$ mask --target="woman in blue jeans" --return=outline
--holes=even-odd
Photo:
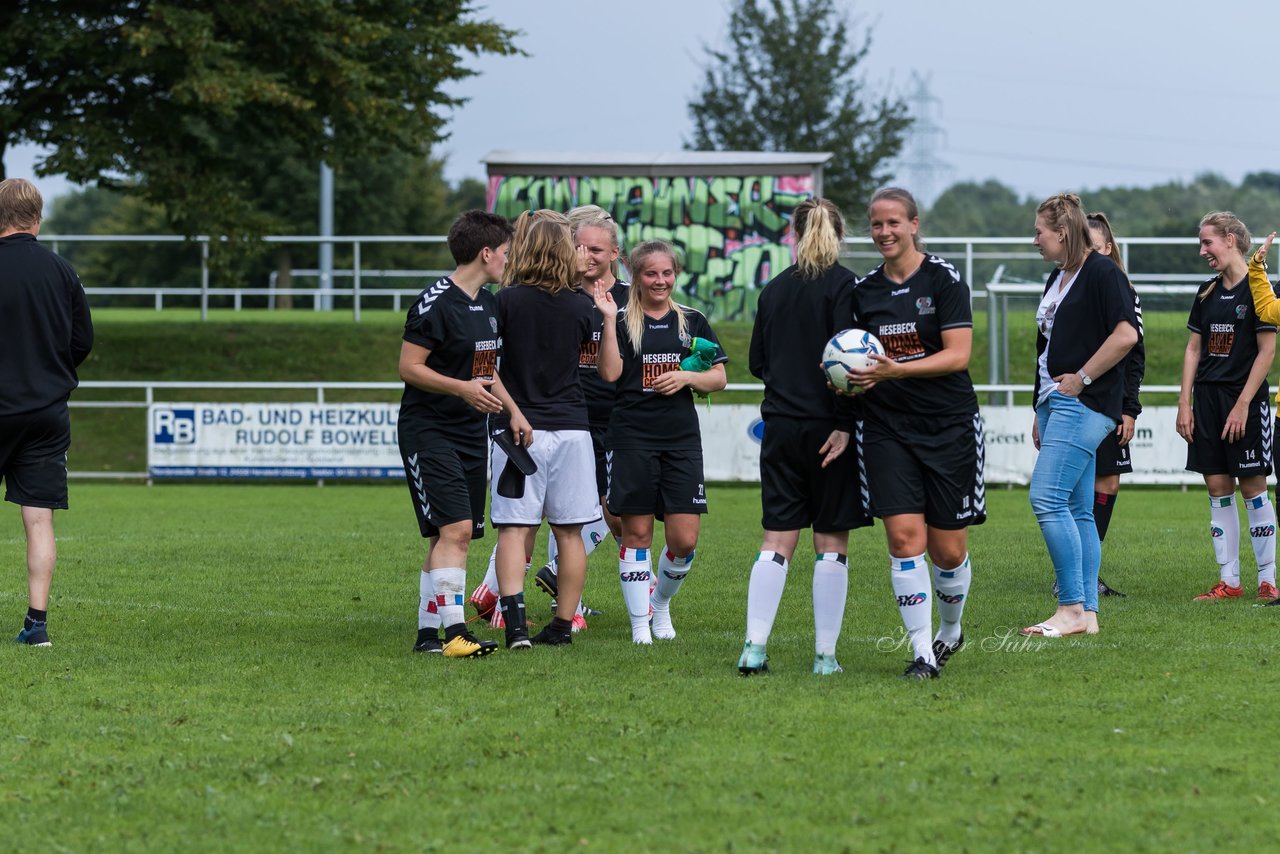
[[[1040,452],[1031,479],[1030,500],[1052,560],[1059,589],[1059,605],[1053,617],[1022,629],[1024,635],[1051,637],[1097,632],[1097,584],[1101,553],[1093,511],[1096,448],[1120,421],[1124,391],[1122,371],[1113,369],[1138,341],[1138,327],[1127,280],[1112,261],[1092,250],[1092,238],[1079,197],[1073,194],[1058,194],[1041,203],[1037,211],[1034,242],[1043,257],[1057,266],[1050,275],[1037,313],[1037,366],[1033,442]]]

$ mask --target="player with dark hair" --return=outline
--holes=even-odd
[[[1142,410],[1139,394],[1145,371],[1145,351],[1143,336],[1141,302],[1136,291],[1129,282],[1129,293],[1133,299],[1139,337],[1138,342],[1127,354],[1121,366],[1124,378],[1124,394],[1121,419],[1115,430],[1109,433],[1097,449],[1094,491],[1094,519],[1101,545],[1105,539],[1118,496],[1121,474],[1133,472],[1130,445],[1136,429],[1136,419]],[[1106,215],[1100,211],[1086,215],[1094,251],[1110,258],[1125,273],[1124,261]],[[1111,587],[1100,576],[1097,583],[1099,596],[1124,596],[1121,592]]]
[[[606,500],[609,510],[622,518],[622,542],[619,554],[619,575],[635,644],[651,644],[654,638],[673,639],[677,636],[670,617],[670,603],[692,567],[700,526],[700,515],[707,512],[700,428],[692,394],[717,392],[727,384],[724,363],[728,361],[703,313],[675,302],[673,295],[680,267],[674,247],[663,241],[647,241],[631,249],[628,266],[633,278],[626,309],[618,314],[617,328],[622,369],[606,442],[609,472]],[[649,554],[656,514],[662,514],[667,542],[659,560],[656,587],[649,588],[653,576]],[[684,369],[681,363],[693,354],[698,338],[715,346],[711,366],[703,370]]]
[[[19,505],[27,543],[28,610],[16,642],[32,646],[51,647],[47,626],[50,588],[57,558],[52,511],[68,508],[67,453],[72,438],[67,400],[78,384],[77,368],[89,354],[94,340],[91,315],[80,280],[70,264],[38,243],[44,200],[34,185],[23,179],[0,180],[0,479],[5,485],[5,500]]]
[[[450,227],[447,240],[458,269],[424,290],[407,314],[399,362],[399,374],[405,384],[398,421],[398,439],[420,532],[430,543],[420,576],[419,630],[414,650],[454,657],[486,656],[497,648],[495,642],[477,640],[466,628],[463,603],[469,541],[483,537],[486,484],[486,417],[504,408],[498,396],[497,358],[500,338],[494,296],[483,286],[501,279],[512,234],[511,224],[498,215],[474,209],[461,214]],[[513,412],[513,425],[526,426],[518,412]],[[443,645],[437,632],[442,623],[446,631]]]
[[[1220,568],[1220,582],[1195,600],[1206,601],[1243,597],[1239,558],[1240,519],[1233,500],[1237,485],[1244,500],[1258,572],[1257,600],[1265,604],[1277,599],[1275,559],[1275,510],[1268,496],[1267,477],[1271,470],[1273,432],[1267,377],[1276,349],[1276,325],[1259,320],[1247,282],[1251,235],[1242,221],[1230,212],[1212,212],[1200,220],[1200,254],[1217,274],[1205,283],[1193,303],[1187,325],[1191,332],[1184,357],[1176,430],[1188,442],[1187,469],[1202,473],[1209,495],[1213,549]]]
[[[976,395],[968,371],[972,342],[972,317],[969,288],[951,263],[923,251],[917,205],[911,193],[899,188],[885,188],[874,193],[868,211],[871,238],[884,260],[853,289],[854,325],[875,334],[885,348],[885,355],[871,354],[874,366],[849,372],[851,380],[864,391],[864,452],[873,510],[884,524],[889,551],[892,587],[914,656],[902,677],[910,679],[936,678],[951,656],[963,646],[962,617],[973,573],[967,546],[967,528],[985,522],[984,448]],[[933,589],[940,619],[938,634],[932,635]]]
[[[586,265],[586,250],[574,247],[567,225],[551,221],[532,222],[513,248],[512,285],[496,294],[498,325],[504,343],[500,371],[507,410],[523,414],[519,422],[512,417],[510,441],[528,448],[537,470],[528,474],[520,495],[504,495],[498,475],[516,449],[495,442],[492,452],[494,490],[490,512],[498,531],[497,569],[501,608],[509,650],[527,648],[533,644],[564,645],[572,643],[571,628],[585,579],[586,555],[581,539],[581,526],[599,517],[598,497],[594,484],[594,465],[586,402],[578,377],[581,347],[592,340],[593,302],[576,286]],[[530,532],[536,530],[545,514],[560,551],[560,595],[555,618],[532,639],[528,637],[523,590],[523,571]],[[606,320],[606,331],[600,342],[598,369],[604,380],[615,380],[621,368],[613,320],[618,310],[606,289],[598,283],[593,292],[595,307]]]
[[[760,295],[750,345],[750,371],[766,384],[760,415],[765,422],[760,461],[763,540],[751,570],[748,591],[746,640],[737,665],[743,676],[768,671],[766,649],[801,530],[812,526],[815,557],[812,584],[815,636],[814,674],[827,675],[841,671],[835,654],[847,595],[849,529],[871,525],[860,451],[850,435],[862,435],[850,399],[833,395],[818,367],[826,341],[852,323],[852,296],[856,275],[838,262],[846,227],[840,211],[827,199],[811,198],[796,208],[793,221],[797,262],[767,284]]]

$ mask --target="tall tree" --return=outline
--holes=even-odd
[[[734,0],[729,19],[730,46],[722,50],[705,47],[708,60],[701,92],[688,104],[695,132],[686,147],[711,150],[830,151],[835,155],[824,171],[824,194],[847,212],[864,208],[872,191],[889,179],[888,163],[900,150],[911,120],[903,100],[870,96],[857,68],[872,46],[869,27],[858,41],[848,18],[837,11],[834,0]]]
[[[336,167],[394,151],[423,155],[425,146],[443,137],[444,111],[461,103],[442,88],[475,73],[463,65],[463,53],[514,53],[513,32],[488,21],[474,20],[469,0],[251,0],[210,4],[204,0],[9,0],[0,7],[0,149],[22,140],[52,147],[40,170],[45,174],[66,173],[73,181],[118,187],[162,206],[172,226],[187,235],[203,232],[249,238],[268,229],[274,218],[260,206],[244,165],[259,156],[260,146],[285,148],[310,164],[323,159]]]

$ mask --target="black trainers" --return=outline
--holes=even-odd
[[[558,580],[557,575],[553,572],[550,564],[548,563],[538,570],[534,580],[536,585],[554,600],[558,599]]]
[[[554,631],[549,624],[533,637],[530,642],[535,645],[558,646],[572,644],[572,636],[571,632],[562,632]]]
[[[911,680],[921,680],[938,678],[939,674],[939,669],[935,666],[928,663],[921,656],[910,663],[908,667],[900,678]]]
[[[964,643],[964,637],[962,633],[957,641],[954,645],[949,645],[942,641],[936,639],[933,641],[932,648],[936,661],[936,668],[939,673],[952,655],[963,647]]]
[[[52,647],[47,631],[47,621],[33,622],[30,627],[24,627],[19,633],[15,639],[17,643],[31,646],[44,647]]]
[[[506,645],[509,650],[521,650],[530,649],[532,644],[526,628],[522,626],[514,627],[508,626],[506,630]]]
[[[412,651],[419,653],[438,654],[442,654],[443,650],[443,644],[439,639],[437,630],[420,630]]]
[[[1099,576],[1098,585],[1098,592],[1100,596],[1115,596],[1124,598],[1125,594],[1109,586]]]

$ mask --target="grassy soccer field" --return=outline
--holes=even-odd
[[[758,545],[758,491],[753,487],[714,487],[697,563],[672,610],[680,638],[645,649],[631,646],[612,555],[593,555],[587,601],[605,611],[571,647],[453,662],[411,653],[421,551],[403,486],[158,486],[79,484],[72,489],[73,510],[59,515],[60,561],[51,614],[52,650],[0,644],[0,667],[7,677],[0,759],[0,837],[35,850],[730,850],[1261,850],[1274,844],[1275,761],[1271,745],[1279,609],[1189,601],[1216,580],[1201,492],[1130,490],[1122,494],[1104,554],[1104,576],[1130,597],[1104,600],[1101,636],[1027,642],[1011,632],[1052,613],[1049,563],[1022,490],[990,493],[990,523],[972,532],[975,583],[966,620],[968,643],[937,682],[900,682],[905,661],[880,528],[855,535],[839,676],[813,677],[807,548],[799,553],[770,647],[774,673],[747,681],[737,676],[748,569]],[[22,536],[16,508],[5,505],[0,553],[7,575],[0,601],[13,633],[22,612]],[[469,583],[478,581],[492,536],[473,553]],[[546,598],[530,588],[530,614],[545,620]],[[1245,538],[1246,587],[1254,563]]]

